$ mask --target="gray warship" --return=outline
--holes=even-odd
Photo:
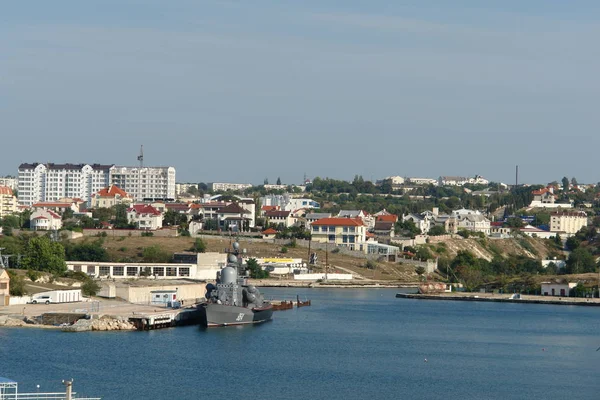
[[[238,325],[256,324],[272,320],[273,308],[270,302],[264,300],[263,296],[256,287],[247,284],[249,272],[243,265],[239,250],[239,244],[236,240],[232,245],[232,249],[229,253],[227,265],[216,273],[216,286],[209,283],[206,287],[206,301],[198,306],[200,317],[200,322],[203,327],[218,327]]]

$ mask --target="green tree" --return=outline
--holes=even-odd
[[[7,270],[10,280],[10,288],[9,292],[11,296],[23,296],[27,293],[25,288],[25,284],[23,276],[19,275],[12,271]]]
[[[142,253],[142,257],[144,262],[153,263],[164,263],[169,262],[172,258],[170,254],[163,250],[159,246],[155,245],[154,246],[150,246],[143,249]]]
[[[65,249],[66,259],[74,261],[88,261],[105,262],[109,261],[109,256],[107,250],[103,246],[103,240],[99,239],[91,243],[71,244],[66,244]]]
[[[509,217],[506,222],[506,226],[513,228],[521,228],[525,225],[524,224],[521,218],[515,217]]]
[[[196,238],[196,239],[190,251],[193,251],[199,253],[205,253],[206,251],[207,246],[205,242],[202,238]]]
[[[247,267],[250,272],[250,278],[257,279],[269,278],[269,272],[262,269],[261,267],[255,258],[249,258],[246,262]]]
[[[61,275],[67,270],[65,262],[65,250],[61,243],[51,241],[48,237],[44,236],[39,237],[34,237],[30,238],[26,246],[24,256],[22,262],[22,268],[48,272],[54,275]]]
[[[569,179],[567,177],[563,177],[562,180],[562,187],[564,192],[567,192],[569,189]]]
[[[277,185],[281,185],[282,183],[281,184],[281,179],[282,178],[278,177],[276,183]]]
[[[586,248],[580,247],[572,251],[567,261],[566,272],[570,274],[578,274],[582,273],[593,272],[596,266],[594,256]]]
[[[581,244],[581,240],[578,237],[574,236],[570,236],[566,241],[566,245],[567,249],[573,251],[577,249]]]
[[[130,227],[130,225],[127,216],[127,205],[125,204],[119,204],[115,206],[114,207],[115,220],[114,223],[115,227],[119,229],[125,229]]]
[[[425,272],[426,271],[424,267],[420,266],[418,266],[415,268],[415,272],[419,275],[420,280],[421,278],[422,280],[422,276]]]
[[[428,235],[433,236],[445,235],[446,233],[445,229],[443,225],[436,225],[429,229]]]
[[[88,279],[81,285],[82,294],[86,296],[95,296],[101,289],[100,285],[95,281],[92,279]]]

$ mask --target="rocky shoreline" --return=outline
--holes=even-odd
[[[0,316],[0,327],[38,328],[39,329],[58,329],[67,332],[103,331],[127,331],[136,330],[135,326],[125,317],[119,316],[103,315],[101,316],[88,319],[82,318],[71,324],[52,325],[42,324],[35,320],[26,317],[16,316]]]

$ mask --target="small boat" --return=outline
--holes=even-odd
[[[297,307],[311,306],[311,300],[301,301],[300,300],[298,295],[297,298]]]
[[[278,303],[273,303],[272,301],[272,306],[274,311],[284,310],[293,309],[294,303],[293,305],[293,301],[285,301],[285,300]]]

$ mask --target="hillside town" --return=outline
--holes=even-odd
[[[62,242],[67,250],[64,265],[72,273],[85,273],[92,279],[153,277],[157,279],[210,279],[226,262],[226,253],[219,251],[176,252],[157,261],[151,258],[115,260],[69,250],[69,242],[90,244],[87,238],[120,237],[206,238],[236,236],[278,245],[289,243],[308,248],[306,255],[291,258],[283,254],[258,259],[259,265],[272,276],[283,276],[299,280],[354,280],[362,274],[339,265],[337,273],[327,273],[328,261],[317,257],[317,250],[342,254],[363,260],[368,269],[376,269],[377,262],[409,266],[413,280],[428,279],[447,281],[469,289],[503,285],[488,279],[512,267],[515,277],[527,273],[570,274],[596,271],[598,250],[594,245],[599,224],[600,190],[596,184],[578,184],[575,178],[539,185],[511,185],[491,182],[478,175],[472,177],[442,176],[436,179],[392,176],[372,182],[357,176],[350,182],[325,178],[306,179],[300,184],[270,184],[266,178],[263,184],[217,182],[199,183],[176,183],[176,167],[123,166],[94,164],[22,163],[16,176],[0,178],[0,218],[3,238],[44,235],[54,242]],[[489,249],[503,240],[516,240],[528,256],[515,259],[499,253],[482,259],[474,256],[481,242]],[[24,249],[3,240],[0,249],[8,248],[0,258],[3,268],[37,268],[22,261]],[[444,254],[443,247],[457,241],[471,244],[451,257]],[[541,241],[547,249],[541,252],[532,250],[526,239]],[[11,304],[7,290],[4,304]]]

